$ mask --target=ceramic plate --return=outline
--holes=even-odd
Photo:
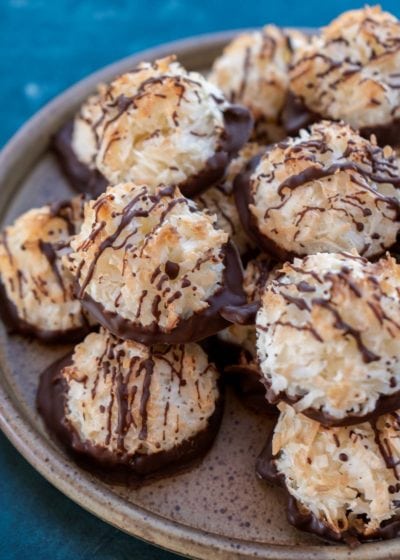
[[[255,460],[263,445],[270,427],[269,421],[245,410],[232,394],[228,394],[224,420],[215,445],[200,465],[189,472],[135,489],[107,485],[76,466],[47,434],[35,409],[35,396],[39,373],[48,365],[69,350],[66,346],[49,347],[17,337],[8,338],[0,325],[0,427],[25,458],[56,487],[87,510],[127,533],[192,558],[228,560],[249,558],[306,560],[319,559],[387,559],[400,557],[400,540],[365,545],[353,551],[344,546],[327,545],[313,537],[299,532],[287,524],[285,513],[285,501],[280,491],[258,481],[255,475]],[[72,194],[68,184],[60,173],[53,155],[48,149],[49,138],[93,90],[98,82],[132,69],[138,62],[176,53],[182,64],[190,70],[205,71],[234,32],[204,36],[167,45],[132,56],[108,67],[76,85],[49,104],[22,128],[0,154],[0,218],[3,224],[8,223],[24,211],[47,202],[61,199]]]

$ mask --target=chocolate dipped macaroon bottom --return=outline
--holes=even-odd
[[[400,534],[400,515],[398,494],[400,490],[399,456],[397,440],[400,432],[399,416],[397,412],[381,416],[375,421],[362,423],[351,427],[325,428],[317,422],[295,412],[291,406],[282,403],[279,407],[280,414],[257,461],[257,473],[260,478],[283,488],[287,497],[287,517],[290,524],[303,531],[309,532],[330,541],[347,543],[351,548],[362,542],[394,538]]]
[[[148,349],[135,343],[120,341],[102,329],[99,334],[91,335],[70,354],[50,366],[41,376],[37,397],[37,407],[49,431],[55,435],[84,467],[92,470],[109,480],[120,483],[136,484],[146,479],[180,471],[201,458],[211,446],[217,433],[222,416],[223,400],[220,392],[217,372],[198,345],[191,345]]]
[[[88,312],[106,328],[123,339],[134,340],[146,345],[159,344],[177,344],[200,341],[222,330],[231,323],[223,317],[222,312],[227,306],[240,307],[245,304],[245,297],[241,287],[242,270],[236,248],[229,242],[223,249],[225,254],[224,259],[223,286],[207,300],[207,307],[202,311],[193,314],[187,319],[182,319],[171,332],[166,332],[158,325],[156,313],[153,322],[149,325],[144,327],[123,318],[116,313],[106,310],[102,304],[94,300],[89,295],[85,294],[81,297],[82,304]]]

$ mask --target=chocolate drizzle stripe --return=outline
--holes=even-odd
[[[154,361],[149,358],[143,362],[142,366],[145,370],[145,376],[143,384],[141,399],[140,404],[140,414],[142,418],[142,426],[139,435],[139,440],[146,440],[148,432],[148,413],[147,408],[150,397],[150,391],[151,379],[153,374],[154,368]]]
[[[54,275],[54,276],[62,291],[64,296],[64,302],[66,297],[66,291],[63,279],[59,270],[57,263],[58,259],[57,254],[52,244],[41,240],[39,240],[39,248],[42,253],[46,258]]]
[[[380,357],[365,346],[362,340],[362,336],[360,331],[354,328],[343,320],[339,313],[330,302],[321,298],[315,298],[311,301],[313,305],[321,306],[332,314],[335,320],[334,325],[335,328],[344,332],[344,334],[352,336],[356,343],[357,347],[361,354],[364,362],[367,364],[375,361],[379,361]]]

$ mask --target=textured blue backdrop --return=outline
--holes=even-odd
[[[219,30],[255,26],[270,22],[291,26],[320,26],[345,9],[360,7],[364,2],[352,2],[347,0],[319,1],[280,0],[276,2],[256,0],[164,0],[0,0],[0,65],[2,114],[0,124],[0,146],[4,144],[20,125],[50,99],[76,81],[95,70],[119,58],[150,46],[182,37]],[[135,540],[104,524],[79,508],[44,481],[14,450],[4,437],[0,434],[0,560],[21,560],[29,557],[59,560],[115,560],[126,559],[155,560],[171,560],[177,557]],[[400,16],[399,0],[382,1],[383,7]]]

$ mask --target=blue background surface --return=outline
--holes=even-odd
[[[362,6],[365,2],[279,0],[275,2],[259,0],[231,0],[227,1],[207,0],[47,0],[0,0],[0,68],[1,90],[0,147],[4,144],[20,125],[50,99],[78,80],[102,66],[142,49],[179,38],[214,31],[255,26],[270,22],[290,26],[321,26],[343,10]],[[101,522],[74,504],[53,488],[23,460],[0,433],[0,560],[20,560],[31,557],[39,559],[66,560],[119,560],[124,559],[147,560],[172,560],[177,557],[136,540]],[[383,7],[400,16],[400,5],[398,0],[382,2]]]

